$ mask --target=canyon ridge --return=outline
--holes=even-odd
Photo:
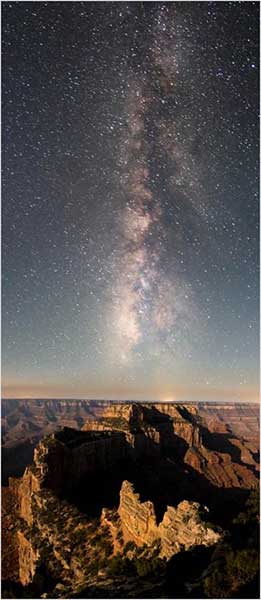
[[[226,563],[225,549],[230,545],[232,552],[255,552],[256,518],[252,521],[251,540],[242,550],[235,545],[234,538],[241,523],[239,515],[248,515],[259,486],[259,407],[250,404],[110,403],[99,401],[23,401],[4,401],[2,411],[3,451],[3,477],[2,500],[3,552],[2,557],[3,597],[84,598],[99,597],[115,598],[175,597],[175,587],[181,597],[212,597],[216,556],[219,552]],[[249,593],[250,585],[256,590],[257,573],[250,570],[250,577],[227,586],[229,597],[245,597],[232,594]],[[182,580],[179,560],[185,564],[185,573]],[[187,568],[192,559],[193,568]]]

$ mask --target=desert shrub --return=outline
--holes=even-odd
[[[112,522],[112,523],[116,524],[120,519],[119,515],[116,510],[112,510],[110,514],[110,519]]]
[[[257,519],[258,519],[260,507],[259,502],[259,489],[252,490],[245,504],[244,511],[240,512],[236,518],[233,521],[234,524],[244,525],[256,523]]]
[[[259,555],[257,549],[245,549],[232,553],[230,553],[227,558],[227,572],[231,582],[232,587],[238,587],[251,581],[258,571],[259,565]]]
[[[230,598],[230,587],[228,579],[225,577],[223,572],[215,568],[210,575],[205,578],[204,583],[204,592],[207,598]]]
[[[51,551],[51,548],[46,542],[42,542],[41,545],[41,557],[44,561],[45,560],[50,558]]]
[[[96,535],[92,537],[91,541],[92,543],[92,545],[99,545],[101,542],[102,544],[103,536],[101,533],[96,533]]]
[[[152,558],[141,557],[134,560],[134,564],[138,577],[157,576],[164,571],[165,562],[157,557],[155,556]]]
[[[94,538],[90,538],[88,541],[91,547],[92,545],[92,547],[96,546],[96,542]]]
[[[120,529],[117,533],[116,537],[117,541],[121,544],[123,544],[123,535],[121,530]]]
[[[111,553],[112,555],[113,549],[113,545],[111,541],[107,540],[105,546],[103,547],[105,552],[105,556],[108,557]]]
[[[129,576],[135,574],[135,570],[134,566],[130,560],[126,557],[123,557],[118,554],[112,558],[109,562],[108,567],[108,572],[109,576],[115,577],[116,576]]]
[[[255,517],[259,515],[260,509],[260,497],[259,490],[258,488],[251,491],[249,496],[246,502],[247,512],[248,510],[249,515],[254,515]]]
[[[31,528],[31,534],[34,535],[39,535],[39,530],[36,524],[34,522]]]
[[[92,540],[89,541],[94,543],[90,544],[96,547],[97,554],[98,553],[102,552],[106,555],[104,556],[108,556],[112,553],[113,549],[113,545],[111,539],[112,538],[106,538],[102,536],[98,536],[100,537],[96,537]]]
[[[101,558],[99,558],[97,562],[98,562],[98,569],[103,569],[107,567],[108,563],[108,559],[105,557]]]
[[[102,532],[102,534],[103,536],[110,535],[110,529],[108,525],[103,525]]]
[[[225,598],[230,597],[242,587],[252,581],[258,572],[259,566],[259,554],[257,549],[251,548],[247,548],[239,550],[234,550],[230,547],[225,546],[223,556],[221,555],[213,564],[208,576],[204,579],[204,590],[207,597],[212,598]]]
[[[213,531],[218,533],[219,532],[221,531],[221,528],[217,525],[212,522],[208,521],[204,521],[204,526],[205,524],[206,528],[212,529]]]
[[[79,529],[73,532],[73,541],[75,545],[78,544],[83,544],[87,539],[87,533],[85,529]]]
[[[132,551],[136,549],[136,545],[134,541],[128,541],[126,545],[125,544],[124,552]]]
[[[154,558],[158,557],[161,549],[161,544],[159,540],[155,540],[153,544],[152,545],[152,558]]]
[[[150,572],[150,564],[148,560],[146,559],[138,558],[140,559],[135,560],[135,565],[137,573],[137,574],[139,577],[143,577],[147,576]]]

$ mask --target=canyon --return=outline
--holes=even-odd
[[[163,572],[167,563],[181,553],[188,553],[198,547],[210,551],[221,544],[228,524],[236,515],[252,490],[257,489],[259,480],[258,441],[258,412],[254,406],[239,407],[236,419],[237,407],[160,403],[89,403],[85,406],[83,401],[76,402],[69,408],[58,402],[56,421],[60,426],[33,444],[33,459],[20,478],[10,476],[3,498],[3,526],[7,525],[9,532],[9,551],[4,548],[4,578],[13,580],[27,589],[31,585],[38,585],[37,592],[40,597],[77,597],[79,590],[84,589],[86,598],[106,593],[106,597],[129,597],[117,595],[110,570],[119,557],[140,569],[143,561],[152,562],[157,560]],[[137,578],[119,579],[119,588],[126,593],[125,585],[134,585],[133,597],[140,597],[136,588],[149,583],[144,578],[137,583]],[[12,410],[4,414],[5,441],[10,444],[12,429],[9,422]],[[36,411],[42,412],[42,429],[47,420],[47,407],[40,403]],[[15,413],[26,414],[16,404],[12,407]],[[248,411],[247,426],[241,425]],[[78,428],[70,426],[78,419]],[[19,434],[18,444],[25,441]],[[13,559],[12,570],[10,558],[11,551]],[[151,578],[151,585],[159,585]],[[228,414],[232,416],[230,425]]]

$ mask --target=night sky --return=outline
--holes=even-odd
[[[3,376],[5,397],[61,397],[212,400],[254,400],[258,392],[258,214],[259,210],[258,47],[259,2],[2,2],[2,115],[3,281]]]

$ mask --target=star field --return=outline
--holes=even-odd
[[[3,360],[4,394],[11,396],[140,398],[255,399],[258,389],[258,75],[259,63],[258,36],[259,6],[257,2],[2,2],[3,78]]]

